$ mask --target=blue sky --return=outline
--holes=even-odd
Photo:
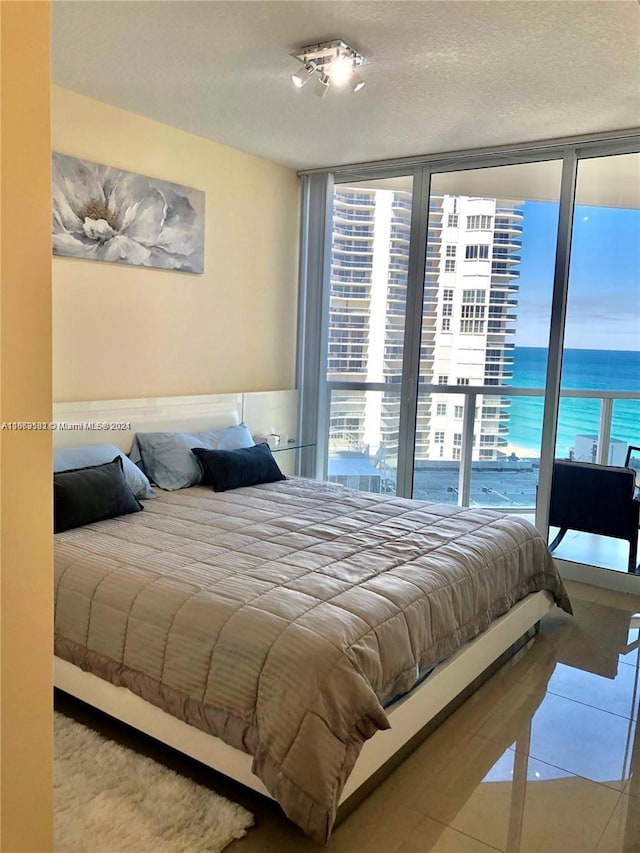
[[[634,210],[577,205],[575,212],[565,344],[566,348],[632,350],[640,350],[640,211]],[[547,347],[555,254],[558,204],[543,202],[525,202],[524,210],[522,257],[515,342],[517,346]]]

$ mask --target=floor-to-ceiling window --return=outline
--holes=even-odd
[[[305,286],[325,294],[324,308],[311,318],[323,326],[313,352],[301,348],[309,377],[309,357],[320,382],[307,395],[318,426],[318,454],[301,471],[365,490],[523,512],[538,510],[537,521],[544,528],[553,458],[593,458],[617,462],[623,445],[640,444],[640,383],[637,359],[640,339],[640,286],[638,278],[640,171],[639,139],[541,147],[535,150],[418,162],[403,170],[399,165],[336,171],[328,178],[320,238],[310,250],[316,275]],[[301,381],[303,430],[314,429],[305,415],[305,383]]]
[[[577,170],[562,368],[561,393],[555,451],[555,458],[619,466],[624,465],[629,446],[640,446],[640,153],[579,159]],[[611,541],[585,533],[569,532],[557,549],[560,558],[587,560],[608,568],[625,568],[627,544],[622,540]]]

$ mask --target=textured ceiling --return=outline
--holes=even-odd
[[[539,140],[637,127],[640,123],[640,4],[635,0],[486,0],[482,2],[418,0],[329,1],[230,0],[183,0],[120,2],[54,0],[52,7],[52,78],[60,86],[291,167],[302,169]],[[311,86],[295,91],[289,77],[301,65],[289,55],[304,45],[341,37],[370,58],[361,75],[367,84],[358,95],[335,89],[323,100],[315,97]]]

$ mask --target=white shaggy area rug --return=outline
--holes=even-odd
[[[92,730],[57,712],[55,718],[55,853],[218,853],[233,840],[244,836],[254,820],[250,812],[150,759],[103,737]]]

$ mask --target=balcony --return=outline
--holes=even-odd
[[[373,190],[369,193],[359,192],[351,192],[347,193],[336,190],[334,192],[334,204],[342,204],[350,206],[374,206],[375,200],[375,190]]]
[[[507,220],[499,221],[496,217],[494,228],[499,231],[509,233],[522,234],[524,229],[522,225],[516,222],[506,221]]]
[[[342,220],[349,221],[368,222],[373,223],[374,218],[373,211],[369,212],[370,213],[335,208],[333,215],[334,222]]]
[[[334,224],[333,229],[333,234],[360,240],[373,240],[373,228],[368,228],[365,230],[357,230],[356,227],[350,227],[346,225],[342,225]]]
[[[521,255],[494,251],[493,254],[493,260],[516,264],[521,262]]]
[[[391,206],[393,210],[406,210],[411,211],[412,207],[412,201],[398,198],[394,198]]]
[[[518,248],[522,248],[522,240],[518,238],[506,237],[494,237],[493,241],[494,245],[503,246],[513,246]]]
[[[372,269],[372,261],[367,258],[362,258],[346,256],[342,258],[332,258],[332,275],[335,269],[345,268],[349,268]]]
[[[492,278],[490,283],[491,287],[491,293],[498,293],[517,294],[519,291],[519,284],[512,279],[512,278],[504,277]]]
[[[496,221],[501,217],[505,216],[510,217],[514,217],[520,219],[524,218],[524,210],[521,208],[500,208],[496,207]]]
[[[498,262],[493,261],[491,265],[491,275],[495,277],[500,277],[517,278],[520,276],[520,272],[508,266],[506,262],[502,261]]]

